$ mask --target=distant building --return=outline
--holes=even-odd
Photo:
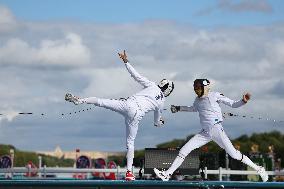
[[[47,155],[59,158],[68,159],[75,159],[76,157],[76,150],[72,151],[62,151],[60,147],[58,146],[57,146],[54,151],[37,151],[36,153],[40,154]],[[124,156],[125,154],[125,152],[109,152],[91,151],[80,151],[79,155],[85,155],[92,159],[102,158],[106,159],[110,156]]]

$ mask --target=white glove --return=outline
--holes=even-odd
[[[171,105],[171,111],[172,113],[176,113],[176,112],[180,111],[180,106]]]
[[[65,95],[65,99],[66,101],[74,103],[76,105],[84,103],[84,101],[78,97],[75,96],[70,93],[68,93]]]
[[[158,127],[162,127],[164,125],[165,121],[161,118],[160,117],[159,124],[154,124],[154,126]]]

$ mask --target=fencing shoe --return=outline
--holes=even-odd
[[[73,95],[69,93],[68,92],[65,96],[65,99],[66,101],[74,103],[76,105],[84,103],[80,98]]]
[[[164,181],[168,181],[170,178],[171,177],[164,172],[166,171],[160,171],[156,168],[154,168],[154,171],[157,176]]]
[[[257,171],[257,172],[261,177],[263,182],[266,182],[268,179],[268,175],[265,170],[263,166],[262,168],[261,165]]]
[[[127,171],[126,173],[125,180],[128,181],[134,181],[135,179],[135,177],[131,171]]]

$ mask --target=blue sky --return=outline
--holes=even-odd
[[[284,110],[284,0],[212,0],[204,1],[177,0],[173,1],[151,0],[138,1],[130,0],[113,1],[77,0],[48,0],[44,1],[34,0],[0,0],[0,80],[0,84],[0,143],[11,144],[23,150],[53,150],[58,144],[64,150],[73,150],[78,147],[84,150],[119,151],[125,150],[125,131],[123,118],[115,113],[98,107],[84,113],[62,117],[62,113],[70,113],[91,107],[87,105],[75,106],[64,101],[65,92],[70,92],[82,97],[94,96],[109,98],[127,97],[142,89],[140,85],[133,81],[118,58],[117,52],[126,49],[131,62],[138,72],[156,83],[165,77],[175,81],[175,90],[165,103],[166,108],[172,104],[181,105],[191,105],[195,97],[191,84],[195,78],[208,78],[212,84],[212,90],[220,92],[237,101],[245,91],[252,93],[252,101],[245,106],[238,109],[232,109],[222,106],[224,112],[266,118],[262,120],[238,118],[225,118],[224,127],[229,137],[234,138],[244,134],[276,130],[284,132],[284,123],[276,123],[270,120],[283,120]],[[136,141],[136,148],[153,147],[157,144],[177,138],[183,138],[200,131],[198,115],[193,113],[181,113],[173,114],[165,110],[164,115],[166,123],[164,128],[153,128],[153,113],[148,113],[141,122]],[[20,116],[18,112],[34,112],[29,116]]]
[[[28,0],[23,1],[15,0],[1,0],[0,3],[10,8],[18,18],[32,21],[49,20],[77,20],[85,22],[117,23],[142,22],[145,20],[170,20],[178,22],[193,24],[199,26],[234,25],[261,24],[269,24],[274,22],[283,21],[284,14],[283,11],[284,2],[280,0],[262,1],[256,1],[252,0],[246,1],[246,6],[239,6],[244,1],[228,1],[204,0],[200,1],[186,0],[171,1],[155,0],[154,1],[148,0],[141,1],[125,0],[120,1],[110,0],[103,1],[93,0],[74,1],[62,0],[50,0],[46,1]],[[260,4],[257,6],[253,7],[252,4]]]

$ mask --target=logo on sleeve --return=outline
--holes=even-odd
[[[164,96],[162,92],[159,92],[161,93],[154,98],[157,100],[161,99],[162,100]]]

